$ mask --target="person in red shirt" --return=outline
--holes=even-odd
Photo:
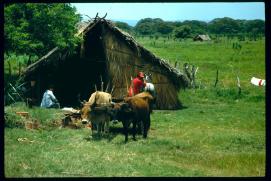
[[[132,80],[132,84],[129,89],[128,92],[128,96],[130,97],[135,95],[141,92],[142,92],[146,85],[146,82],[145,84],[143,77],[144,79],[144,74],[143,72],[139,72],[137,75],[137,77]]]

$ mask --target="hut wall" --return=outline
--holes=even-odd
[[[150,61],[150,57],[145,56],[143,57],[140,50],[136,48],[132,48],[127,42],[120,38],[116,36],[114,32],[107,29],[104,35],[104,41],[105,53],[107,57],[107,64],[108,74],[110,81],[115,87],[115,89],[112,95],[116,98],[121,98],[127,95],[127,87],[129,87],[131,83],[131,77],[135,77],[138,71],[142,71],[146,73],[152,73],[153,84],[154,84],[156,88],[157,96],[156,103],[157,109],[175,109],[180,108],[181,103],[178,99],[178,90],[172,82],[163,71],[159,65],[155,65]]]

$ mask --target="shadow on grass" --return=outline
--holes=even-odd
[[[91,130],[90,132],[90,136],[84,138],[84,140],[89,141],[100,141],[106,139],[109,141],[107,142],[111,142],[117,135],[122,134],[124,136],[123,132],[123,128],[121,127],[110,127],[109,130],[109,134],[107,135],[99,135],[96,130],[92,136],[91,134]]]
[[[123,127],[110,127],[109,130],[109,134],[107,135],[99,135],[95,130],[95,132],[92,136],[91,134],[91,130],[90,132],[90,136],[84,138],[84,140],[89,141],[100,141],[106,139],[107,139],[108,142],[111,142],[116,137],[119,135],[123,136],[123,144],[125,144],[125,137]],[[132,128],[131,125],[128,129],[128,135],[132,135]],[[142,135],[142,134],[137,131],[137,136]],[[120,123],[119,123],[117,124],[122,124]]]
[[[180,109],[180,110],[187,109],[190,107],[184,106],[182,105]]]

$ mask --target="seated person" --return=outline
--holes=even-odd
[[[40,107],[47,108],[60,108],[60,105],[58,101],[54,95],[53,92],[54,89],[52,85],[50,85],[48,91],[47,89],[43,95],[42,101]]]

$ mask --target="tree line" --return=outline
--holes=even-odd
[[[244,20],[234,19],[227,17],[223,18],[216,18],[209,22],[195,20],[177,21],[164,21],[159,18],[147,18],[139,20],[135,26],[133,27],[123,22],[115,22],[116,26],[126,31],[135,35],[144,36],[172,36],[175,38],[191,38],[199,34],[208,34],[218,36],[228,36],[257,37],[265,35],[265,21],[260,19],[250,20]]]

